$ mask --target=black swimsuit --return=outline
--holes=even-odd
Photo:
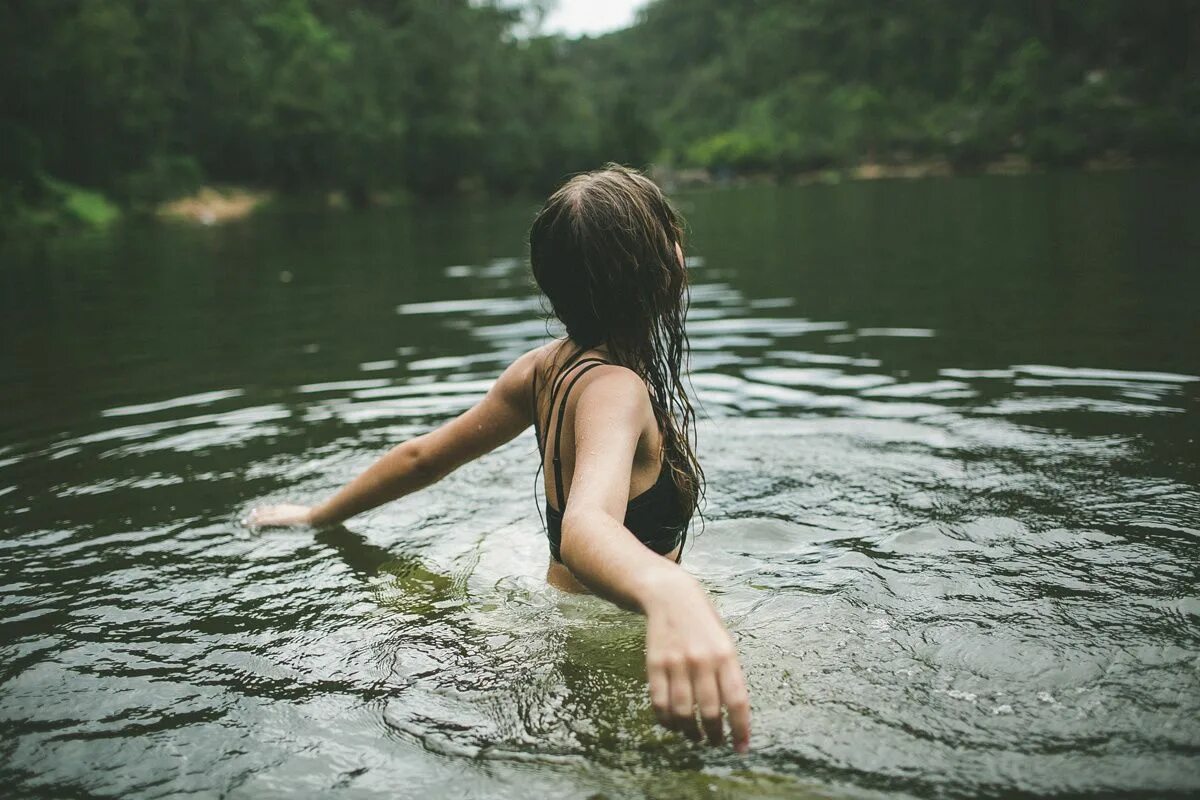
[[[680,547],[676,560],[680,559],[690,517],[690,510],[681,509],[677,489],[664,463],[654,485],[629,501],[626,509],[624,526],[651,550],[664,555]],[[574,377],[562,392],[554,438],[554,465],[558,509],[551,506],[548,498],[545,504],[547,532],[551,557],[560,563],[562,511],[565,507],[560,447],[564,416],[569,393],[579,379],[590,369],[611,363],[598,358],[580,358],[582,350],[568,360],[561,370],[552,388],[545,428],[547,432],[554,417],[554,402],[569,373],[575,371]],[[543,464],[545,459],[545,444],[537,424],[536,399],[536,371],[533,386],[535,432]]]

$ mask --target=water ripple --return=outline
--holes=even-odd
[[[684,561],[709,589],[738,644],[755,704],[755,749],[746,759],[696,746],[656,727],[645,696],[642,621],[593,598],[565,596],[545,586],[546,547],[533,501],[533,439],[529,432],[420,494],[365,515],[347,529],[250,533],[234,522],[245,508],[274,499],[315,500],[342,484],[396,441],[425,431],[476,402],[509,358],[547,335],[540,303],[518,284],[519,259],[446,267],[445,276],[506,288],[507,297],[463,297],[465,282],[386,310],[389,325],[417,317],[439,340],[403,349],[374,340],[324,366],[297,368],[284,386],[222,380],[203,392],[166,384],[0,446],[0,501],[9,504],[9,527],[0,541],[0,723],[6,731],[4,775],[24,792],[129,796],[391,794],[399,788],[423,797],[464,796],[593,796],[986,796],[1195,792],[1200,736],[1200,599],[1196,578],[1200,477],[1194,446],[1200,377],[1170,372],[946,361],[942,328],[896,327],[875,319],[806,319],[792,297],[753,297],[694,263],[691,383],[701,410],[698,437],[709,480],[704,522],[694,530]]]

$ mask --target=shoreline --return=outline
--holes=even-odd
[[[1036,163],[1019,154],[1011,154],[966,168],[955,165],[946,157],[881,161],[865,160],[855,164],[783,174],[766,170],[741,172],[694,167],[676,168],[652,163],[646,171],[666,192],[750,185],[831,185],[849,181],[902,180],[965,177],[984,175],[1016,176],[1038,174],[1054,171],[1091,172],[1108,172],[1177,165],[1182,168],[1196,166],[1193,159],[1137,158],[1114,152],[1068,167],[1050,167]],[[247,219],[267,206],[287,201],[293,196],[272,190],[233,185],[208,186],[188,194],[158,204],[150,209],[152,217],[162,221],[211,227]],[[324,194],[319,205],[329,211],[344,212],[354,207],[340,191]],[[380,207],[396,205],[403,188],[395,191],[371,193],[367,206]],[[83,227],[103,227],[121,215],[114,205],[111,212],[95,219],[75,213]],[[103,199],[106,210],[111,204],[102,195],[78,189],[75,194],[91,199],[94,204]]]
[[[1057,171],[1100,172],[1122,171],[1171,163],[1158,159],[1139,159],[1118,153],[1110,153],[1070,167],[1050,167],[1036,163],[1021,154],[1010,154],[967,168],[956,166],[946,157],[891,161],[862,161],[855,164],[784,174],[770,171],[738,172],[695,167],[674,168],[655,164],[650,164],[645,172],[667,191],[766,183],[789,185],[833,184],[845,181],[910,180],[988,175],[1021,176]],[[159,204],[155,216],[210,226],[248,218],[269,203],[278,199],[285,200],[290,196],[272,191],[233,186],[221,187],[204,186],[197,192]],[[332,191],[324,196],[322,206],[331,211],[344,211],[354,208],[342,192]],[[397,205],[396,192],[377,191],[369,196],[367,205],[374,208]],[[462,194],[464,198],[476,195]]]
[[[226,223],[247,218],[274,197],[274,193],[235,187],[219,188],[205,186],[194,193],[165,202],[157,206],[154,213],[160,218],[184,221],[206,226]]]
[[[865,160],[852,165],[830,167],[783,174],[772,171],[739,172],[686,167],[678,169],[655,165],[650,167],[648,174],[668,191],[687,189],[769,183],[784,185],[836,184],[845,181],[905,180],[993,175],[1015,176],[1041,174],[1052,171],[1095,172],[1122,171],[1170,163],[1159,159],[1138,159],[1121,153],[1111,153],[1068,167],[1053,167],[1039,164],[1022,155],[1013,153],[967,168],[956,166],[946,157],[890,161]],[[1183,159],[1177,163],[1186,164],[1189,160]]]

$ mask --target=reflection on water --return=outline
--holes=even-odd
[[[1200,604],[1196,568],[1200,535],[1200,367],[1195,358],[1196,235],[1197,197],[1175,178],[1136,174],[727,191],[681,198],[693,227],[692,388],[703,410],[700,451],[710,478],[705,529],[690,540],[684,563],[711,589],[739,644],[756,711],[750,756],[699,748],[653,726],[644,692],[641,621],[593,598],[567,597],[543,585],[546,551],[533,497],[535,446],[531,432],[421,493],[332,531],[248,533],[235,523],[241,510],[268,499],[316,499],[361,470],[384,448],[469,407],[511,359],[553,332],[513,250],[529,217],[527,207],[475,211],[464,233],[443,208],[412,221],[385,214],[312,220],[266,218],[228,230],[134,229],[111,239],[66,243],[6,268],[2,360],[10,400],[0,452],[0,492],[8,521],[0,543],[3,778],[29,796],[280,795],[714,797],[1041,795],[1142,789],[1160,797],[1200,790]]]

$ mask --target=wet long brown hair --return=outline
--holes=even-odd
[[[688,301],[688,276],[675,247],[683,245],[682,219],[655,184],[636,170],[610,163],[604,169],[574,176],[553,193],[535,218],[529,234],[530,254],[533,276],[574,343],[585,350],[605,345],[611,360],[636,372],[647,383],[654,413],[663,438],[663,459],[679,492],[681,509],[690,517],[704,495],[704,475],[694,453],[695,414],[680,377],[689,346],[683,323]]]

